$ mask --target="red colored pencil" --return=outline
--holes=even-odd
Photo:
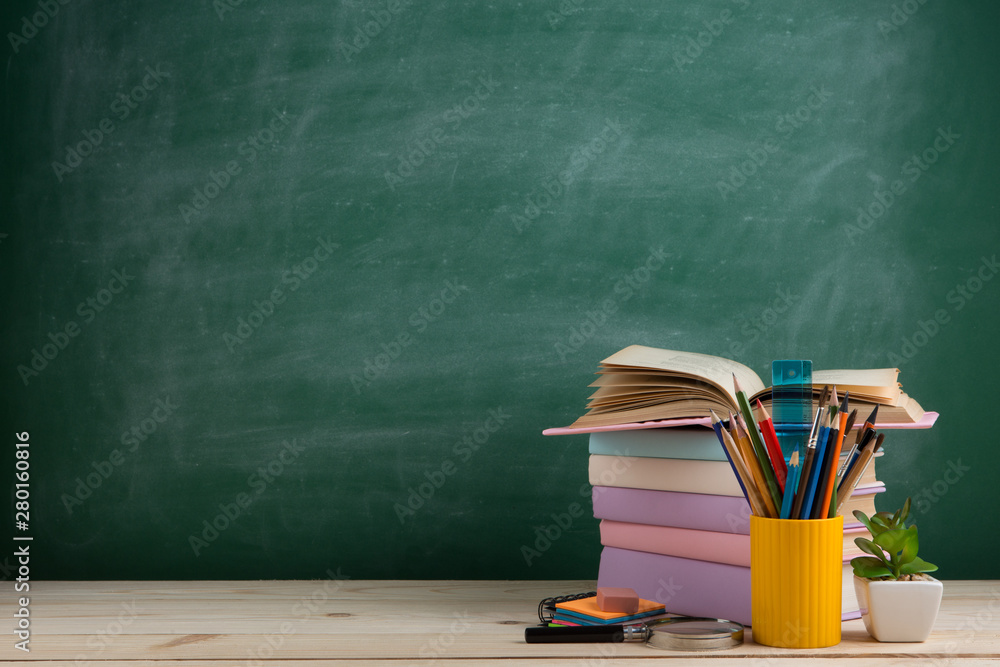
[[[777,437],[772,419],[758,398],[757,403],[758,414],[757,415],[758,423],[775,475],[779,488],[784,492],[787,475],[787,466]]]

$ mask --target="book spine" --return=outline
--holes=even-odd
[[[604,520],[600,524],[601,545],[692,559],[750,567],[750,539],[748,535],[671,527],[647,525]]]
[[[676,429],[659,429],[597,433],[591,434],[589,438],[589,453],[613,456],[628,456],[648,458],[679,459],[710,461],[726,461],[725,453],[713,431],[702,428],[678,428]]]
[[[751,621],[750,568],[609,547],[605,547],[602,552],[597,587],[623,587],[633,589],[640,598],[664,604],[669,612],[686,615],[721,618],[749,625]]]
[[[594,516],[599,519],[607,519],[619,521],[749,535],[749,524],[750,508],[745,498],[665,491],[599,486],[593,486],[592,493]]]
[[[595,518],[634,523],[749,535],[749,506],[744,498],[640,489],[623,488],[597,485],[592,488],[593,513]],[[884,492],[884,485],[857,489],[854,498]],[[845,516],[845,529],[860,525],[851,516]]]
[[[751,591],[750,568],[726,564],[715,563],[605,546],[602,552],[597,587],[619,587],[632,588],[640,598],[664,604],[669,611],[677,614],[727,619],[749,625],[751,621]],[[842,613],[842,620],[860,618],[852,592]],[[844,586],[852,585],[850,578],[845,575]]]
[[[729,496],[744,497],[739,484],[728,463],[724,461],[708,461],[641,458],[626,456],[590,455],[589,478],[591,485],[599,485]]]
[[[600,525],[601,545],[691,559],[749,567],[751,560],[751,545],[749,535],[640,524],[607,520],[602,520]],[[854,556],[863,554],[852,541],[856,537],[865,537],[868,533],[862,525],[844,532],[844,553],[842,560],[846,563]]]

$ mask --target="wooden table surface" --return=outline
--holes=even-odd
[[[574,665],[594,667],[669,658],[705,665],[745,658],[753,665],[834,665],[847,656],[859,664],[1000,665],[1000,581],[945,581],[943,605],[930,640],[920,644],[882,644],[868,637],[861,620],[845,622],[840,646],[813,650],[776,649],[754,644],[749,631],[743,647],[705,654],[652,650],[641,644],[525,644],[523,628],[536,623],[537,602],[545,597],[594,589],[594,581],[358,581],[330,579],[317,581],[81,582],[30,582],[30,654],[14,648],[18,639],[11,631],[3,632],[0,666],[44,659],[46,667],[142,664],[158,667],[195,664],[298,667],[355,664],[432,665],[499,664],[502,657],[517,665]],[[0,614],[10,625],[19,605],[13,582],[4,582]]]

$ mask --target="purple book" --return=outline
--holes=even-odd
[[[592,493],[594,516],[599,519],[730,533],[749,534],[750,507],[744,497],[737,497],[601,486],[593,486]],[[882,485],[857,489],[848,503],[861,503],[886,489]],[[852,520],[849,506],[845,512],[845,529],[862,524]]]
[[[610,547],[605,547],[602,552],[597,587],[617,587],[632,588],[640,598],[664,604],[668,612],[685,615],[713,617],[735,621],[747,625],[751,625],[751,587],[750,568]],[[853,573],[849,564],[845,564],[842,612],[842,618],[846,620],[860,617],[853,587]]]

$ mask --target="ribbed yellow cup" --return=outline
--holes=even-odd
[[[752,634],[755,642],[774,647],[797,648],[816,648],[837,645],[841,639],[843,551],[843,516],[818,520],[788,520],[765,518],[752,515],[750,519],[751,554],[751,606]]]

